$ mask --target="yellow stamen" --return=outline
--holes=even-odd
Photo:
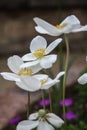
[[[31,76],[32,74],[32,70],[27,68],[23,68],[25,69],[21,69],[18,74],[20,76]]]
[[[41,79],[41,83],[42,85],[46,83],[47,81],[47,79],[43,79],[42,81]]]
[[[36,58],[42,58],[45,54],[45,49],[41,48],[41,49],[36,50],[33,54]]]
[[[62,25],[57,25],[55,26],[59,29],[62,29],[67,26],[67,23],[63,23]]]

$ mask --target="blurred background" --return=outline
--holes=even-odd
[[[38,35],[41,35],[35,31],[34,26],[35,28],[35,23],[33,22],[33,18],[37,16],[55,25],[60,22],[69,15],[73,14],[77,16],[81,23],[83,25],[87,24],[87,0],[0,0],[0,72],[6,71],[10,71],[9,70],[7,66],[7,58],[15,54],[17,54],[21,56],[28,52],[29,52],[29,44],[32,39],[33,38]],[[10,119],[16,115],[21,109],[21,103],[24,105],[23,110],[24,111],[26,107],[27,101],[24,100],[28,99],[26,97],[26,92],[24,92],[15,86],[15,84],[11,82],[7,81],[5,81],[1,76],[0,79],[0,129],[2,130],[3,127],[7,124]],[[79,32],[81,33],[74,34],[70,34],[69,38],[70,44],[71,53],[71,57],[72,61],[74,58],[74,66],[73,64],[70,70],[71,78],[71,79],[67,80],[67,85],[69,86],[74,82],[75,82],[78,75],[83,68],[87,65],[86,61],[87,49],[87,32]],[[48,43],[49,43],[56,39],[56,37],[47,36],[43,35],[47,39]],[[37,99],[41,96],[37,94]],[[30,102],[32,102],[36,100],[32,98],[33,101]],[[56,64],[54,67],[56,68]],[[54,69],[54,73],[56,73],[55,71]]]

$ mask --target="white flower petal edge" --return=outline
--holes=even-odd
[[[41,89],[48,89],[54,85],[60,81],[58,80],[53,79],[55,80],[53,80],[49,78],[48,78],[47,82],[41,86]]]
[[[3,73],[0,73],[3,78],[7,80],[14,81],[20,81],[20,77],[17,75],[13,73],[5,72],[1,72]]]
[[[52,113],[48,113],[47,116],[48,116],[47,120],[54,126],[58,128],[62,126],[63,123],[64,125],[64,121],[59,117]]]
[[[31,76],[24,76],[20,77],[21,81],[20,82],[16,82],[17,86],[18,86],[23,89],[27,91],[34,92],[40,89],[41,85],[41,82],[35,78]]]
[[[67,17],[60,23],[60,26],[63,26],[61,25],[66,24],[66,26],[64,28],[60,29],[63,35],[63,33],[70,33],[72,30],[73,29],[80,27],[80,22],[75,15],[71,15]]]
[[[70,24],[71,25],[75,25],[73,26],[77,25],[75,26],[80,25],[80,22],[78,18],[74,15],[71,15],[67,17],[59,24],[61,25],[65,23],[68,23],[68,26]]]
[[[20,67],[20,68],[24,68],[29,67],[30,68],[34,66],[38,65],[39,61],[31,61],[33,62],[29,62],[23,63]]]
[[[60,42],[61,44],[62,38],[59,38],[57,39],[50,44],[46,49],[46,54],[48,54],[53,50],[55,50],[53,49],[57,47]]]
[[[37,129],[38,130],[54,130],[54,128],[49,124],[45,121],[40,121],[38,126]]]
[[[34,77],[39,80],[40,80],[40,81],[44,79],[45,80],[49,79],[48,78],[48,75],[44,74],[38,74],[31,76]]]
[[[31,114],[30,114],[28,118],[30,120],[36,120],[38,117],[38,112],[35,113]]]
[[[41,36],[37,36],[34,38],[33,39],[30,44],[30,51],[33,52],[41,48],[44,48],[44,50],[47,46],[47,42],[45,38]]]
[[[40,64],[42,67],[43,68],[48,69],[46,68],[51,68],[53,64],[54,63],[55,63],[57,59],[57,55],[56,54],[52,54],[52,55],[43,56],[45,57],[40,60]]]
[[[64,75],[65,72],[63,72],[65,71],[61,72],[58,74],[57,75],[55,79],[52,79],[48,77],[47,82],[42,85],[41,89],[47,89],[60,82],[59,78]]]
[[[36,26],[35,28],[37,32],[41,33],[42,34],[48,34],[50,33],[46,31],[46,30],[39,26]]]
[[[83,85],[87,83],[87,73],[86,73],[82,75],[78,80],[79,83]]]
[[[56,36],[61,35],[61,31],[56,28],[56,27],[49,23],[44,20],[43,20],[40,18],[36,17],[33,19],[38,26],[37,27],[40,26],[39,27],[40,27],[44,29],[44,31],[45,29],[47,33],[48,31],[49,35],[54,36]],[[40,28],[39,31],[38,30],[38,28],[37,28],[36,32],[37,30],[39,32],[40,32]],[[41,31],[42,34],[42,29]]]
[[[20,65],[24,64],[23,63],[23,61],[19,56],[15,55],[10,57],[9,56],[7,63],[8,66],[12,72],[17,73],[19,72]]]
[[[37,59],[38,58],[34,57],[32,53],[27,53],[29,54],[24,54],[26,55],[22,56],[23,61],[32,61]]]
[[[87,31],[87,25],[83,26],[81,26],[81,27],[77,29],[73,29],[72,32],[76,32]]]
[[[23,121],[22,121],[17,125],[16,130],[29,130],[33,129],[38,126],[39,121],[38,123],[38,121],[33,121],[25,120]]]
[[[59,73],[58,73],[55,79],[57,79],[57,80],[66,73],[63,71]]]

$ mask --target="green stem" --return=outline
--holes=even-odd
[[[58,50],[59,54],[58,53],[59,56],[59,71],[60,73],[63,69],[63,44],[60,44],[59,47],[59,52]],[[62,92],[63,82],[63,77],[61,77],[60,80],[60,85],[59,83],[60,87],[58,97],[58,103],[60,99],[61,101],[62,96]]]
[[[44,111],[46,109],[45,104],[44,92],[45,91],[41,90],[42,94],[42,95],[43,107]]]
[[[52,102],[51,91],[49,87],[48,93],[49,91],[49,95],[50,105],[50,112],[52,112]]]
[[[65,33],[64,38],[65,36],[66,48],[66,52],[67,50],[66,54],[66,58],[65,69],[65,73],[63,81],[63,102],[66,102],[65,101],[65,93],[66,81],[67,73],[69,61],[69,45],[67,35]],[[65,114],[66,116],[65,104],[66,103],[63,103],[63,110],[64,120],[66,124],[66,117]]]
[[[29,116],[30,104],[30,92],[28,92],[28,99],[27,110],[27,120]]]

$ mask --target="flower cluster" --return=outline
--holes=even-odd
[[[62,39],[60,38],[54,41],[47,47],[47,42],[44,37],[40,36],[36,36],[31,42],[30,45],[30,49],[31,53],[27,54],[22,57],[20,57],[17,55],[12,56],[7,60],[7,64],[9,68],[12,72],[4,72],[0,73],[3,77],[4,79],[12,81],[15,81],[17,86],[24,90],[32,92],[42,89],[47,89],[54,85],[60,81],[59,79],[63,74],[64,76],[64,72],[60,72],[54,79],[52,79],[46,74],[35,74],[44,68],[45,69],[51,68],[53,64],[54,63],[55,63],[57,59],[57,55],[55,54],[48,54],[57,46],[61,43]],[[29,62],[24,62],[27,61]]]
[[[30,92],[34,92],[40,90],[47,90],[49,89],[56,84],[60,82],[60,77],[64,75],[63,90],[63,101],[60,102],[60,105],[67,106],[68,106],[73,103],[72,102],[72,101],[67,99],[68,103],[64,101],[65,89],[66,74],[68,66],[68,63],[67,61],[65,66],[66,66],[65,71],[59,72],[53,80],[47,73],[42,74],[41,71],[42,70],[50,69],[57,60],[57,56],[56,54],[52,54],[52,51],[62,42],[62,38],[58,38],[54,41],[48,45],[47,46],[47,42],[45,38],[41,36],[36,36],[36,37],[32,39],[31,43],[29,45],[30,52],[21,57],[17,55],[14,55],[8,58],[7,63],[7,64],[9,68],[12,72],[1,72],[0,74],[4,79],[15,82],[17,86],[26,91]],[[44,106],[45,105],[41,105],[43,106],[43,109],[40,109],[38,112],[28,115],[28,120],[21,121],[17,126],[17,130],[30,130],[36,128],[38,129],[36,130],[54,130],[56,126],[57,128],[61,127],[64,122],[61,118],[56,115],[50,110],[50,112],[47,112]],[[63,34],[65,35],[66,34],[78,32],[83,31],[87,31],[87,25],[83,26],[80,23],[80,22],[76,16],[72,15],[71,15],[66,18],[61,23],[54,26],[47,22],[39,18],[34,18],[34,20],[37,25],[35,28],[37,32],[41,33],[42,34],[47,34],[53,36],[59,36]],[[78,81],[82,83],[82,84],[87,83],[87,74],[86,74],[78,80]],[[69,114],[63,113],[63,116],[74,115],[70,112]],[[67,48],[68,48],[68,44],[66,39],[65,38]],[[71,116],[70,119],[75,117],[76,116]],[[45,100],[42,103],[45,104]],[[66,59],[68,62],[68,58],[66,58]],[[69,49],[67,49],[67,51],[68,52]],[[68,57],[68,53],[67,53],[67,57]],[[51,101],[49,101],[50,103],[51,105]]]
[[[7,64],[9,68],[12,72],[2,72],[0,73],[3,78],[10,81],[14,81],[15,82],[17,86],[26,91],[30,92],[34,92],[40,90],[46,90],[58,83],[60,82],[60,77],[64,75],[64,71],[58,73],[54,79],[50,78],[49,75],[45,74],[38,73],[43,69],[47,69],[51,68],[56,61],[57,59],[57,55],[55,54],[49,54],[61,43],[62,39],[63,38],[59,38],[54,41],[47,46],[47,42],[45,38],[41,36],[37,36],[31,41],[30,46],[30,53],[26,54],[25,55],[21,57],[17,55],[14,55],[8,58],[7,63]],[[37,127],[38,130],[41,128],[45,129],[46,130],[55,129],[52,127],[54,126],[56,127],[60,127],[64,122],[63,120],[54,114],[52,113],[46,113],[43,115],[43,111],[45,111],[46,110],[39,110],[39,114],[34,114],[29,116],[29,121],[24,121],[20,122],[18,126],[17,125],[17,130],[22,130],[24,129],[29,130],[35,128],[33,127]],[[38,120],[36,121],[30,121],[33,119]],[[48,122],[52,123],[53,126],[52,126],[48,123]],[[41,116],[41,111],[43,116]],[[37,118],[36,116],[37,115]]]

